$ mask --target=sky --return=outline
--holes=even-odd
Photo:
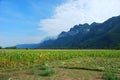
[[[72,27],[77,24],[81,24],[88,23],[90,24],[94,22],[102,23],[103,22],[109,18],[111,17],[120,15],[120,0],[0,0],[0,46],[4,47],[17,45],[18,44],[41,43],[40,42],[47,38],[54,37],[55,37],[63,31],[67,31]]]

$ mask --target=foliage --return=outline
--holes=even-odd
[[[56,69],[60,68],[65,69],[65,68],[70,69],[75,69],[79,70],[99,72],[99,70],[102,74],[105,70],[107,72],[105,73],[104,74],[104,78],[106,78],[106,80],[109,76],[110,78],[114,79],[116,75],[115,71],[120,71],[119,69],[120,67],[120,50],[43,50],[33,49],[35,50],[27,49],[29,50],[23,49],[3,49],[1,50],[0,51],[0,71],[12,73],[12,72],[22,71],[23,71],[24,74],[25,69],[27,74],[27,75],[40,77],[44,76],[51,77],[50,75],[54,74],[55,72],[55,70],[57,75],[57,71]],[[114,77],[110,77],[111,75]],[[63,80],[62,78],[61,80]]]
[[[10,75],[2,74],[0,74],[0,80],[9,80]]]
[[[120,53],[119,55],[120,51],[118,50],[29,50],[31,49],[27,50],[4,50],[4,49],[0,51],[0,69],[13,68],[21,68],[25,66],[35,65],[38,64],[42,64],[46,62],[50,62],[58,60],[64,60],[73,58],[82,57],[105,57],[114,58],[118,58],[120,57]]]
[[[119,80],[116,74],[112,72],[108,71],[109,72],[105,72],[103,76],[104,79],[107,80]]]
[[[5,47],[5,49],[16,49],[16,47],[14,46],[10,46],[12,47]]]
[[[40,76],[48,76],[55,73],[55,71],[54,70],[50,68],[46,68],[46,69],[42,71],[39,75]]]

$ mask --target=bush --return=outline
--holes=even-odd
[[[119,80],[116,74],[112,72],[105,72],[103,76],[104,78],[104,80]]]
[[[9,80],[10,76],[9,75],[1,74],[0,75],[0,80]]]
[[[43,70],[44,71],[39,74],[41,76],[48,76],[55,73],[56,72],[52,69],[48,68],[49,69]]]
[[[0,48],[1,49],[2,49],[1,45]]]

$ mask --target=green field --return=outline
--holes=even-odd
[[[0,50],[0,80],[119,80],[120,74],[120,50],[29,50],[31,49],[25,50],[20,49],[12,50],[6,50],[2,49],[4,50]],[[110,79],[106,79],[109,77],[111,77]],[[118,78],[115,78],[116,77]]]

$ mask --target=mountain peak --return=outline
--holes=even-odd
[[[64,31],[60,33],[61,34],[57,37],[59,38],[68,37],[69,36],[73,36],[77,34],[84,34],[89,32],[90,30],[90,25],[86,23],[84,24],[82,24],[76,25],[67,32],[64,32]]]

